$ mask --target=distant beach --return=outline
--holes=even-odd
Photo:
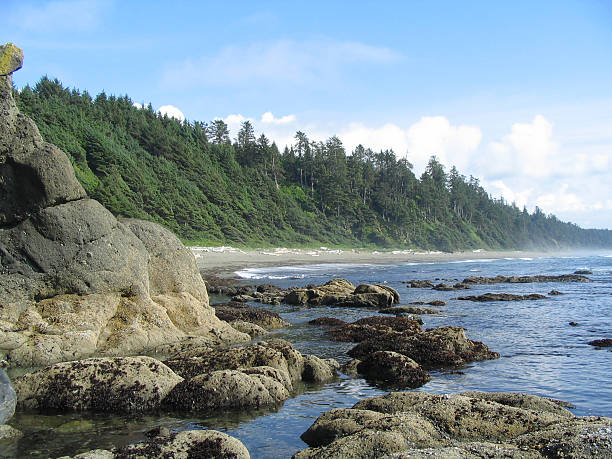
[[[471,251],[448,253],[436,251],[402,250],[394,250],[386,251],[350,249],[345,250],[322,247],[315,249],[290,249],[286,248],[264,249],[252,249],[244,250],[228,246],[220,247],[202,247],[192,246],[191,249],[196,259],[199,269],[203,272],[222,277],[234,277],[237,270],[270,266],[281,266],[332,263],[371,264],[387,264],[403,262],[439,262],[478,259],[529,258],[554,255],[548,252],[506,251],[487,251],[479,249]]]

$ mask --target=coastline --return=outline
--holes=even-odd
[[[197,265],[202,273],[224,278],[239,278],[235,271],[251,268],[332,263],[337,264],[388,264],[406,262],[434,263],[478,259],[531,258],[555,256],[559,253],[531,251],[488,251],[480,250],[448,253],[433,251],[420,251],[402,250],[384,251],[351,249],[347,250],[322,248],[316,249],[289,249],[285,248],[269,249],[254,249],[244,250],[231,247],[195,247],[189,247],[196,259]]]

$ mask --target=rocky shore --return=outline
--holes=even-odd
[[[13,377],[0,368],[0,449],[15,442],[23,434],[10,425],[15,411],[35,414],[58,413],[173,414],[188,416],[259,409],[273,410],[297,394],[304,383],[324,384],[334,380],[340,371],[348,375],[360,375],[380,387],[394,389],[417,388],[432,379],[431,371],[500,357],[484,343],[469,339],[463,328],[452,326],[424,329],[416,314],[436,314],[436,310],[402,305],[399,292],[383,283],[354,285],[346,279],[334,278],[323,284],[285,289],[270,285],[245,286],[209,279],[208,290],[193,255],[172,233],[151,222],[117,218],[95,200],[89,198],[77,180],[69,160],[59,148],[42,140],[35,123],[19,112],[13,100],[11,74],[22,66],[23,53],[11,43],[0,48],[0,361]],[[607,418],[576,418],[558,402],[522,394],[465,394],[446,396],[412,392],[392,392],[385,396],[362,401],[350,409],[334,409],[323,414],[302,437],[309,446],[294,457],[489,457],[519,456],[524,457],[604,457],[612,455],[612,421]],[[191,429],[176,431],[157,426],[146,432],[147,440],[65,456],[77,458],[198,457],[249,458],[249,450],[237,439],[216,430]],[[269,333],[292,325],[272,311],[245,303],[284,304],[299,308],[349,308],[393,314],[399,317],[375,315],[348,323],[334,318],[322,318],[309,326],[334,340],[355,344],[347,353],[353,359],[341,367],[336,360],[300,352],[292,344]],[[210,305],[208,291],[232,296],[232,301]],[[479,278],[471,282],[466,279],[461,284],[498,282]],[[427,303],[442,308],[445,302],[436,300]],[[593,345],[608,346],[605,340]]]

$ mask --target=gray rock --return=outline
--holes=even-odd
[[[0,368],[0,424],[5,424],[14,414],[17,401],[16,394],[10,379],[4,370]]]
[[[416,388],[422,386],[432,378],[420,365],[410,358],[398,353],[386,351],[378,351],[369,355],[355,367],[360,374],[365,375],[367,379],[373,380],[378,384],[389,387],[402,388]]]
[[[133,412],[150,410],[159,407],[162,400],[182,379],[161,362],[149,357],[94,358],[78,361],[58,363],[44,369],[23,376],[15,380],[15,386],[18,397],[18,406],[24,409],[37,410],[53,409],[63,411],[74,411],[91,410],[99,412]]]
[[[22,437],[23,437],[23,433],[19,430],[9,425],[5,424],[0,424],[0,442],[13,441],[17,440]]]

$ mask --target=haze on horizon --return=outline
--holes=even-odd
[[[0,22],[0,42],[12,41],[25,50],[24,68],[13,76],[16,86],[33,85],[43,76],[57,77],[64,85],[97,94],[128,95],[134,100],[176,117],[202,121],[224,118],[234,137],[241,122],[247,119],[281,147],[292,143],[297,129],[318,141],[338,134],[348,153],[359,143],[376,150],[389,148],[412,162],[418,176],[431,155],[436,155],[448,168],[455,164],[462,174],[476,176],[490,193],[532,210],[536,207],[584,227],[612,228],[612,85],[612,4],[605,1],[558,1],[495,3],[481,1],[391,2],[385,4],[344,2],[296,4],[282,2],[215,4],[184,2],[169,7],[166,2],[95,0],[7,0]]]

